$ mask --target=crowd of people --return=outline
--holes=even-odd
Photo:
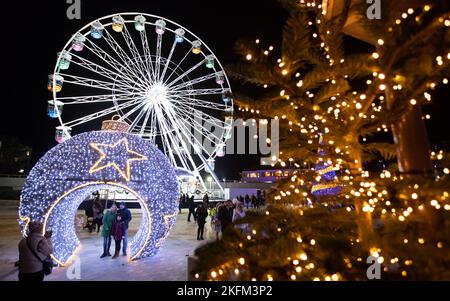
[[[194,201],[194,196],[182,195],[179,201],[179,211],[183,207],[187,207],[189,211],[186,221],[191,222],[191,216],[197,224],[197,240],[204,240],[206,222],[209,215],[212,228],[216,234],[217,241],[227,228],[231,226],[245,216],[245,209],[258,208],[264,204],[264,196],[259,191],[256,196],[252,195],[239,196],[230,201],[218,202],[214,207],[210,205],[209,196],[205,194],[202,201],[197,204]],[[98,196],[96,196],[91,205],[86,208],[87,224],[82,228],[86,228],[91,232],[95,231],[103,236],[103,252],[100,258],[104,258],[110,256],[114,259],[119,257],[121,249],[123,257],[127,255],[128,239],[128,229],[132,216],[124,201],[119,204],[114,203],[105,211]],[[19,243],[19,260],[17,264],[19,268],[19,281],[42,281],[46,273],[46,264],[50,259],[53,249],[51,238],[53,232],[47,231],[42,235],[43,223],[33,221],[28,224],[28,233]],[[113,239],[115,243],[115,253],[111,255],[110,250]],[[246,230],[244,224],[236,224],[242,231]]]
[[[192,217],[198,226],[197,233],[197,240],[204,240],[204,229],[207,217],[210,217],[212,228],[216,234],[216,238],[218,241],[220,237],[229,226],[245,216],[245,209],[254,208],[258,208],[264,205],[265,201],[265,196],[261,191],[257,191],[257,195],[236,196],[233,200],[228,200],[224,202],[219,202],[213,207],[210,206],[209,196],[205,194],[202,201],[197,204],[194,201],[194,195],[190,196],[187,194],[182,194],[179,199],[179,214],[182,208],[187,208],[188,212],[187,221],[190,222]],[[242,230],[244,230],[245,225],[236,225]]]

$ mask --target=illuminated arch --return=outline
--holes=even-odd
[[[177,198],[179,193],[179,184],[174,169],[162,152],[149,142],[139,137],[125,133],[102,131],[97,131],[77,135],[53,148],[42,157],[34,167],[27,178],[22,192],[19,213],[23,234],[30,220],[40,221],[44,223],[44,232],[51,227],[53,231],[54,259],[63,266],[80,244],[74,228],[74,217],[81,202],[91,193],[98,190],[119,187],[132,193],[141,204],[143,215],[139,230],[130,242],[129,258],[133,260],[155,254],[168,234],[175,221],[175,217],[178,210]]]

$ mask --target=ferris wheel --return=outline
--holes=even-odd
[[[48,102],[47,116],[58,120],[59,124],[56,128],[55,139],[60,143],[78,133],[99,128],[101,121],[114,115],[119,115],[118,121],[129,123],[129,132],[151,141],[163,151],[176,168],[195,177],[206,191],[207,189],[201,175],[202,171],[208,172],[219,186],[223,190],[214,172],[214,161],[217,156],[223,156],[225,151],[225,141],[231,137],[233,109],[232,93],[228,79],[220,63],[209,47],[197,36],[177,23],[158,16],[141,13],[121,13],[103,17],[93,21],[74,34],[58,54],[54,71],[48,78],[48,90],[52,92],[53,97]]]

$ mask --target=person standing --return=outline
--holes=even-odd
[[[193,216],[195,222],[196,220],[195,209],[194,196],[192,196],[188,198],[188,205],[189,211],[187,221],[190,222],[191,213]]]
[[[99,258],[103,258],[107,256],[111,256],[110,252],[109,252],[111,244],[111,232],[114,221],[116,220],[117,208],[116,204],[113,204],[109,210],[107,210],[102,219],[103,227],[101,234],[104,239],[103,244],[103,254]]]
[[[112,259],[117,259],[115,258],[119,257],[122,238],[125,242],[125,234],[126,228],[124,220],[123,221],[120,213],[116,214],[116,219],[112,227],[111,234],[115,241],[115,253]]]
[[[182,214],[181,213],[182,204],[184,203],[184,194],[183,194],[179,197],[178,202],[178,210],[179,208],[178,214]]]
[[[209,203],[209,198],[208,194],[205,194],[203,197],[203,204],[207,211],[209,209],[209,205],[210,201]]]
[[[216,240],[219,240],[219,235],[221,231],[221,223],[218,217],[218,213],[223,204],[219,202],[216,206],[214,210],[213,214],[211,217],[211,222],[214,228],[214,230],[216,234]]]
[[[197,240],[204,240],[203,236],[204,234],[204,226],[206,222],[206,219],[208,215],[208,212],[206,208],[204,203],[203,203],[198,206],[195,213],[196,215],[196,220],[198,225],[197,236]]]
[[[48,231],[42,236],[43,224],[39,222],[30,222],[28,228],[29,228],[29,232],[26,237],[22,238],[18,245],[19,253],[19,260],[18,264],[19,268],[19,273],[18,275],[19,281],[26,282],[39,282],[44,280],[44,272],[43,261],[50,256],[53,251],[53,248],[51,240],[51,231]]]
[[[260,189],[259,191],[258,189],[257,194],[257,206],[259,207],[263,205],[263,197]]]
[[[218,218],[220,222],[221,226],[221,231],[223,236],[225,230],[232,222],[232,213],[230,213],[230,207],[232,211],[232,204],[231,200],[227,200],[225,204],[221,206],[219,206],[218,211]]]
[[[248,194],[246,194],[244,200],[245,207],[248,209],[250,207],[251,203],[251,202],[250,198]]]
[[[91,231],[96,229],[94,228],[96,227],[97,229],[97,233],[99,233],[101,225],[102,225],[103,213],[103,207],[98,197],[95,198],[92,209],[93,213],[93,223]]]
[[[85,207],[86,223],[83,229],[88,229],[91,234],[93,227],[94,214],[93,213],[93,201],[92,199],[88,199],[84,205]]]
[[[257,199],[255,195],[253,194],[252,193],[251,199],[252,207],[254,208],[258,208]]]
[[[240,219],[244,218],[245,217],[245,213],[243,204],[241,203],[237,203],[233,211],[233,213],[232,222],[235,223]],[[244,224],[242,223],[235,226],[241,230],[242,233],[247,227],[247,224]]]
[[[123,223],[124,221],[125,227],[125,232],[123,241],[123,245],[122,252],[123,256],[126,256],[127,254],[128,240],[128,232],[129,224],[132,219],[132,216],[130,210],[126,207],[126,203],[125,202],[121,202],[120,204],[120,208],[119,213],[121,216]]]

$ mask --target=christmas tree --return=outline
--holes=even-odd
[[[289,12],[279,52],[272,47],[264,48],[262,39],[238,41],[236,51],[245,62],[228,66],[228,70],[235,78],[260,87],[261,93],[253,98],[237,94],[241,116],[260,119],[280,118],[280,156],[276,163],[282,166],[289,160],[298,170],[292,177],[279,182],[276,188],[269,194],[267,208],[249,212],[241,222],[252,226],[245,234],[229,226],[221,241],[207,244],[195,251],[200,260],[195,272],[199,279],[281,280],[367,280],[367,260],[372,258],[382,266],[382,279],[450,280],[450,273],[446,267],[450,264],[450,217],[448,159],[445,151],[426,152],[426,143],[416,153],[408,132],[417,129],[419,103],[430,103],[433,90],[439,83],[447,84],[450,42],[449,34],[450,10],[447,4],[439,2],[400,9],[398,5],[408,1],[384,1],[383,20],[367,20],[364,7],[345,1],[340,13],[330,17],[318,1],[281,1]],[[375,45],[361,44],[362,51],[351,51],[346,46],[349,15],[360,14],[361,26],[374,36]],[[331,194],[311,205],[318,184],[337,177],[342,191],[338,194]],[[423,162],[434,160],[434,174],[430,175]],[[412,154],[422,156],[420,165],[411,164]],[[371,168],[371,162],[385,161],[384,167]],[[341,171],[336,176],[333,164]],[[318,182],[317,170],[321,172]]]

